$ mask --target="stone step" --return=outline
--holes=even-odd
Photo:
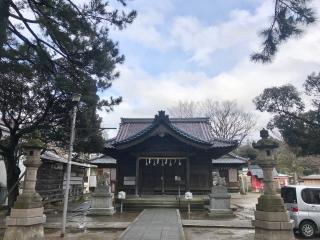
[[[184,199],[180,201],[179,205],[179,200],[173,199],[147,199],[143,198],[141,199],[137,198],[135,199],[126,199],[123,201],[123,205],[124,209],[135,210],[139,210],[147,208],[174,208],[187,209],[188,207],[188,201]],[[192,209],[204,209],[204,206],[207,204],[205,200],[199,199],[194,200],[190,201],[190,205]],[[117,201],[117,205],[121,205],[119,201]]]

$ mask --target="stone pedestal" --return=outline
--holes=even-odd
[[[264,191],[258,200],[258,204],[256,205],[255,218],[252,223],[255,228],[255,240],[294,240],[293,227],[293,221],[290,219],[282,198],[276,193],[273,178],[273,168],[275,167],[276,163],[274,159],[274,150],[278,147],[278,143],[268,137],[268,133],[265,129],[260,132],[261,139],[253,147],[259,150],[257,161],[260,167],[262,168],[264,177]]]
[[[91,202],[91,206],[87,215],[113,215],[115,212],[115,210],[112,203],[113,194],[111,193],[93,193],[92,195]]]
[[[92,195],[91,200],[91,205],[87,215],[112,215],[116,212],[113,206],[113,195],[111,192],[111,190],[107,180],[109,177],[108,173],[102,176],[98,176],[97,187]]]
[[[12,209],[9,217],[7,217],[6,222],[7,228],[4,236],[4,240],[43,240],[44,236],[43,223],[45,224],[46,218],[43,212],[42,198],[40,196],[35,190],[37,171],[41,164],[40,155],[40,151],[42,147],[41,141],[33,137],[30,141],[23,146],[26,153],[26,161],[23,162],[26,167],[26,173],[24,181],[23,193],[19,195]]]
[[[209,216],[215,218],[227,218],[234,217],[233,211],[230,207],[230,203],[231,195],[227,192],[227,187],[223,184],[217,185],[212,186],[211,194],[209,194],[210,202]],[[213,183],[215,184],[219,184],[220,180],[219,179],[219,175],[217,179],[217,183]]]

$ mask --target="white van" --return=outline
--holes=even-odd
[[[281,195],[285,203],[291,219],[294,220],[294,228],[300,232],[305,238],[311,238],[315,236],[319,232],[320,226],[320,186],[293,185],[289,185],[281,188]]]

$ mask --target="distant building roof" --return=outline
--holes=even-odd
[[[89,160],[91,164],[99,165],[100,164],[116,164],[117,162],[117,160],[109,156],[103,155],[96,157]]]
[[[314,174],[312,175],[305,176],[299,177],[303,180],[320,180],[320,175],[318,174]]]
[[[289,177],[289,175],[280,173],[277,173],[279,174],[275,177]]]
[[[247,164],[249,159],[238,156],[232,153],[229,153],[217,159],[212,159],[212,164],[230,164],[245,165]]]
[[[258,178],[263,179],[263,170],[257,165],[252,165],[249,167],[249,171],[251,174],[252,175],[256,176]],[[276,169],[274,167],[273,172],[273,177],[277,177],[278,175],[278,173]]]
[[[44,151],[41,155],[40,158],[44,160],[47,160],[61,163],[66,164],[68,163],[68,160],[58,155],[52,151],[46,150],[48,151]],[[96,167],[93,165],[91,165],[87,163],[81,163],[73,161],[71,161],[71,165],[80,166],[89,168],[90,167]]]

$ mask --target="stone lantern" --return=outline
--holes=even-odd
[[[4,236],[4,240],[44,240],[44,235],[43,224],[47,220],[43,212],[42,197],[35,191],[35,187],[37,179],[37,172],[40,165],[41,165],[40,154],[44,146],[44,145],[35,133],[30,140],[22,146],[25,153],[26,159],[24,162],[26,168],[26,172],[24,180],[23,193],[19,196],[15,202],[10,215],[6,220],[7,229]]]
[[[253,147],[259,151],[257,159],[257,164],[263,169],[264,183],[264,191],[258,200],[258,204],[256,205],[255,218],[253,221],[253,225],[255,228],[255,240],[294,240],[293,231],[293,222],[290,218],[285,206],[283,200],[279,194],[277,194],[274,185],[273,174],[273,170],[276,164],[274,157],[275,152],[279,145],[278,143],[269,137],[267,130],[264,129],[259,132],[261,138],[258,142],[253,144]]]

